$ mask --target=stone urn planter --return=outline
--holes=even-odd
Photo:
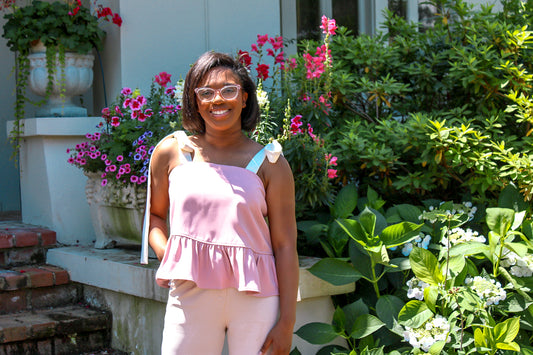
[[[95,248],[99,249],[112,248],[119,244],[130,244],[140,245],[142,236],[142,228],[143,218],[146,200],[146,188],[136,184],[124,185],[110,184],[102,186],[101,173],[86,173],[87,177],[86,189],[86,193],[96,238],[95,244]]]
[[[44,47],[35,47],[32,52],[28,57],[30,67],[28,81],[28,86],[32,92],[37,95],[45,97],[49,94],[47,102],[36,111],[36,117],[83,117],[87,116],[87,109],[75,104],[73,98],[84,93],[92,86],[93,80],[93,72],[94,54],[81,54],[73,52],[65,52],[64,64],[59,59],[59,55],[56,53],[56,60],[52,86],[52,90],[47,92],[49,76],[48,75],[46,51]]]

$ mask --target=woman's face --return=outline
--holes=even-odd
[[[196,93],[196,100],[200,116],[204,119],[206,130],[215,130],[219,131],[241,129],[241,117],[242,109],[246,106],[246,102],[248,95],[242,88],[237,88],[237,93],[233,99],[232,90],[235,89],[234,85],[242,85],[239,79],[230,68],[214,68],[201,80],[198,86],[201,89],[206,88],[215,90],[213,98],[209,97],[212,92]],[[200,97],[206,98],[210,101],[201,100]]]

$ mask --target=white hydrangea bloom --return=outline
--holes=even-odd
[[[482,235],[481,235],[476,231],[474,231],[469,228],[465,230],[459,227],[447,231],[447,235],[441,239],[441,243],[446,247],[450,246],[451,247],[458,244],[474,241],[475,242],[486,243],[486,238]]]
[[[529,277],[533,276],[533,255],[528,255],[521,257],[516,253],[504,248],[503,254],[504,256],[501,261],[501,266],[505,268],[509,268],[512,275],[518,277]]]
[[[409,344],[415,348],[419,348],[426,352],[430,349],[432,345],[438,341],[443,341],[450,342],[450,338],[448,334],[450,330],[450,326],[446,318],[445,318],[440,315],[437,315],[430,319],[418,328],[405,327],[406,329],[403,333],[404,337],[404,341],[409,342]]]
[[[409,280],[406,283],[409,288],[407,294],[408,298],[414,298],[419,300],[423,300],[424,298],[424,289],[430,285],[428,284],[423,281],[422,281],[415,277],[414,277]]]
[[[487,279],[478,275],[473,278],[466,278],[465,283],[485,302],[487,306],[494,305],[498,305],[500,301],[506,300],[506,292],[503,288],[500,283],[492,279]]]

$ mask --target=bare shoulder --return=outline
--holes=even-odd
[[[265,188],[276,186],[281,186],[285,185],[285,187],[292,186],[293,184],[293,176],[291,168],[288,162],[284,156],[280,155],[276,162],[272,164],[267,158],[260,168],[259,174],[262,179],[265,183]]]
[[[175,166],[179,163],[179,155],[178,153],[179,145],[176,139],[172,136],[167,136],[157,145],[152,154],[151,159],[153,170],[161,171],[161,169],[165,169],[169,171]]]

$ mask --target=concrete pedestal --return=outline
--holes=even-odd
[[[19,161],[20,170],[21,202],[22,219],[24,223],[44,226],[57,232],[57,242],[70,245],[76,244],[89,245],[93,243],[95,238],[88,205],[85,195],[85,188],[86,178],[82,171],[67,162],[68,156],[66,152],[67,148],[72,148],[85,139],[85,134],[94,132],[101,117],[51,117],[49,118],[32,118],[22,120],[24,127],[24,133],[21,139]],[[8,133],[12,131],[13,121],[9,121],[7,129]]]

